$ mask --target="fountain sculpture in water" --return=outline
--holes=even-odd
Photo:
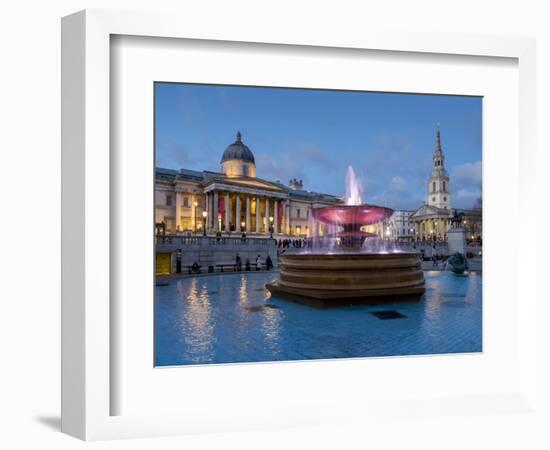
[[[335,231],[320,238],[314,238],[314,245],[311,250],[281,255],[279,259],[280,277],[276,282],[265,285],[269,291],[300,302],[320,306],[332,306],[363,303],[376,303],[406,300],[418,300],[425,291],[423,273],[421,269],[419,256],[415,253],[396,251],[386,251],[383,245],[376,245],[379,236],[361,230],[362,227],[385,221],[394,211],[384,207],[362,203],[362,187],[350,165],[346,178],[346,196],[344,205],[327,206],[313,210],[313,216],[316,221],[329,225]]]

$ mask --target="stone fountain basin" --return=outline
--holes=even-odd
[[[420,261],[416,253],[404,252],[394,253],[345,253],[291,254],[281,256],[279,260],[280,270],[280,278],[276,282],[265,285],[272,294],[277,294],[291,299],[318,306],[327,306],[347,304],[391,302],[406,300],[419,300],[425,291],[425,283]]]
[[[346,205],[330,206],[314,209],[313,214],[315,219],[327,224],[338,225],[348,228],[356,229],[359,227],[380,222],[386,219],[392,215],[393,211],[392,209],[374,205],[363,204],[361,205]]]

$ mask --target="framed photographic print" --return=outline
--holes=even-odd
[[[533,286],[534,273],[517,262],[535,252],[534,238],[528,236],[520,249],[504,245],[509,231],[499,217],[528,221],[533,215],[528,174],[533,165],[534,89],[534,44],[530,39],[372,32],[331,35],[254,28],[205,30],[190,20],[160,15],[87,11],[63,18],[63,431],[86,440],[347,422],[420,416],[493,414],[505,408],[521,414],[535,397],[535,328],[531,314],[536,295],[519,297],[518,286]]]

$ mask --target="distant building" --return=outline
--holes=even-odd
[[[414,239],[414,226],[411,221],[411,217],[414,211],[404,210],[395,210],[391,217],[389,219],[386,228],[386,234],[388,238],[392,240],[408,242]]]

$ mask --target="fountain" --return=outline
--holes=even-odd
[[[324,207],[313,210],[314,220],[328,225],[335,231],[315,240],[316,244],[313,249],[299,253],[282,254],[279,259],[280,271],[279,279],[265,286],[270,292],[299,302],[322,307],[355,304],[390,302],[406,300],[419,300],[425,291],[424,278],[417,253],[395,251],[386,251],[383,246],[369,245],[369,242],[378,239],[377,235],[363,231],[362,227],[382,222],[391,216],[394,210],[384,207],[362,203],[362,187],[350,165],[347,172],[345,204]],[[326,242],[330,243],[327,250]],[[371,250],[378,246],[376,251]]]

